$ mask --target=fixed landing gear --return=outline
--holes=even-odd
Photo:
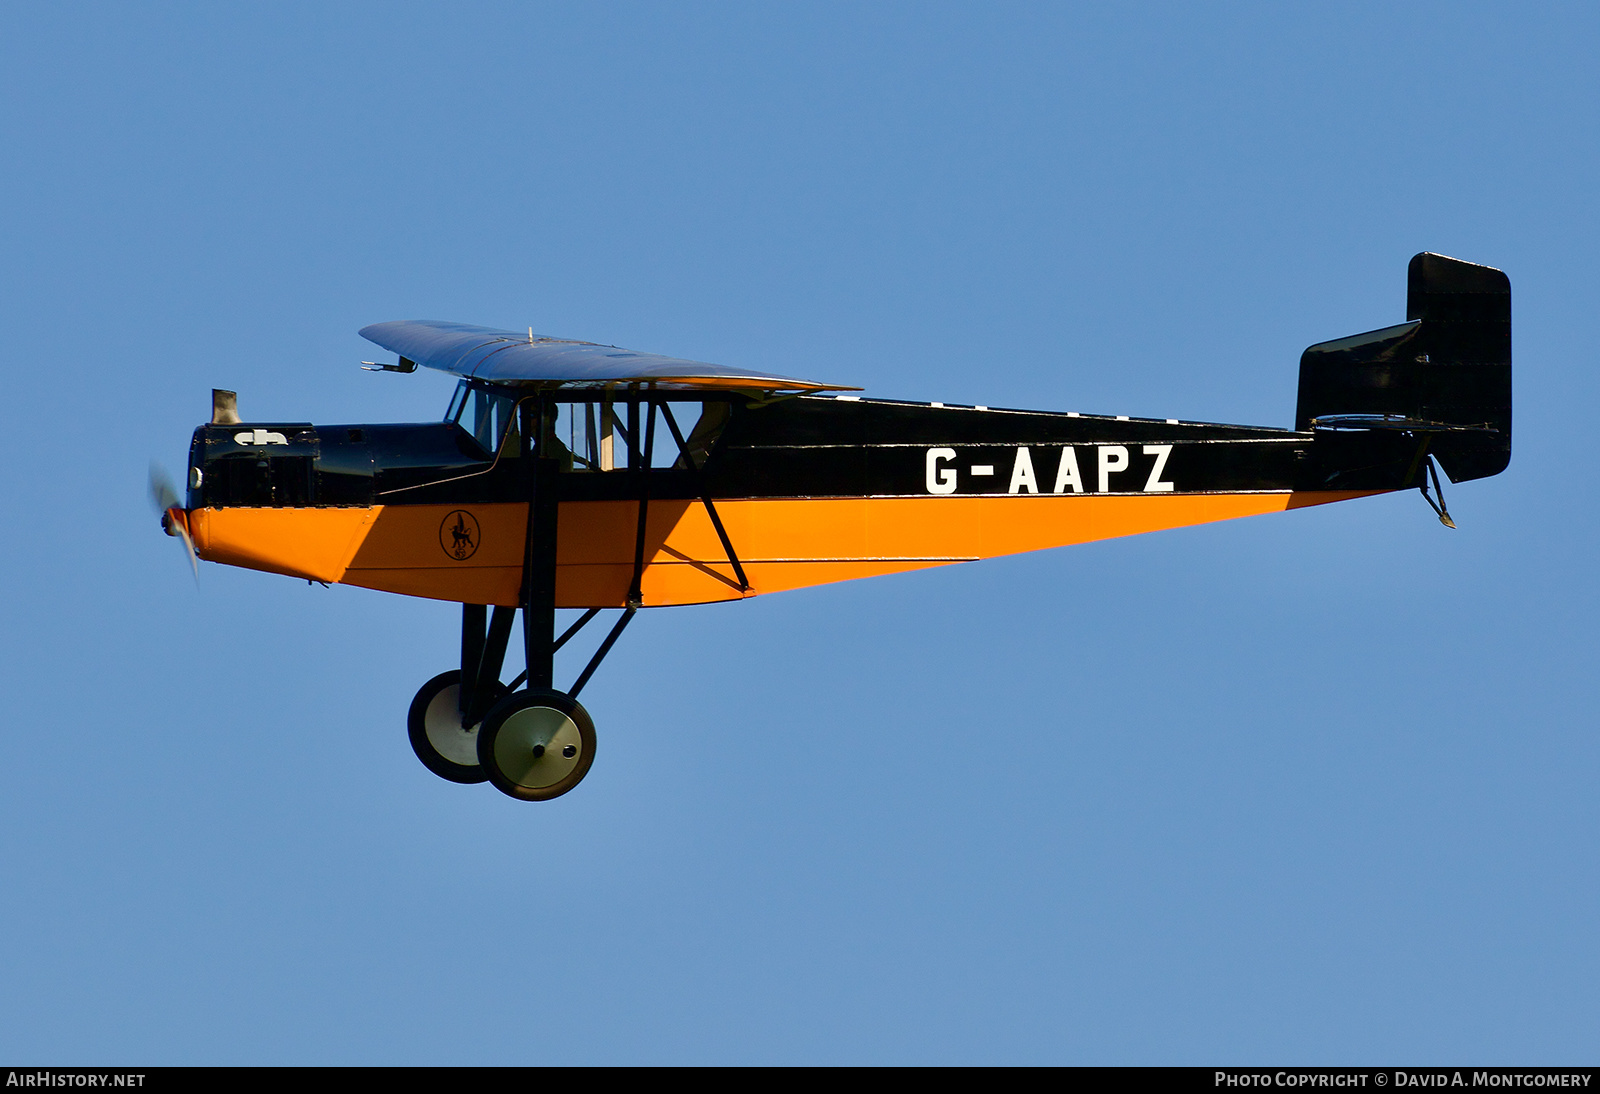
[[[650,457],[658,403],[650,400],[647,423],[638,422],[638,403],[630,404],[628,469],[637,476],[639,506],[632,577],[624,610],[567,693],[552,689],[555,653],[601,612],[591,607],[563,633],[556,637],[556,571],[559,461],[544,450],[552,411],[545,396],[532,395],[518,399],[528,504],[521,593],[515,606],[462,604],[461,669],[443,673],[424,685],[413,701],[407,723],[413,748],[428,770],[457,783],[490,782],[508,796],[525,801],[545,801],[569,792],[586,776],[594,760],[596,741],[594,723],[577,698],[641,605]],[[522,614],[526,670],[507,686],[499,678],[517,612]],[[688,460],[688,451],[673,424],[674,435]]]
[[[587,773],[594,759],[596,738],[592,719],[576,699],[552,689],[530,689],[513,693],[498,702],[485,719],[477,735],[476,744],[480,768],[499,791],[523,801],[541,801],[555,798],[573,789]]]
[[[408,716],[408,735],[415,754],[431,772],[449,781],[467,785],[490,781],[501,791],[522,801],[545,801],[569,792],[585,777],[594,759],[596,738],[593,721],[581,704],[564,693],[548,689],[523,690],[508,694],[502,685],[494,685],[496,700],[483,720],[464,727],[459,707],[460,670],[450,670],[425,683],[413,700]]]
[[[481,721],[464,727],[460,706],[460,670],[451,670],[434,677],[421,687],[413,700],[408,715],[408,734],[413,749],[420,761],[433,773],[449,781],[465,784],[481,783],[489,778],[479,762],[477,744]],[[496,685],[500,696],[505,689]]]
[[[513,691],[529,678],[523,672],[507,686],[498,680],[515,609],[496,606],[491,619],[483,606],[463,605],[463,663],[469,671],[450,670],[425,683],[412,702],[408,717],[408,733],[415,754],[430,771],[452,782],[468,784],[488,781],[508,796],[524,801],[544,801],[566,794],[586,776],[595,758],[596,738],[593,720],[576,698],[636,611],[625,609],[567,694],[547,686],[553,654],[600,612],[592,608],[555,640],[539,644],[536,685]],[[471,692],[463,694],[463,679],[471,682]]]

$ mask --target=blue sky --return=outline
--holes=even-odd
[[[1593,1061],[1600,977],[1594,566],[1596,11],[1587,5],[815,5],[48,5],[0,14],[0,310],[8,335],[4,683],[10,707],[0,738],[0,1058],[40,1063],[1285,1063]],[[425,420],[443,409],[447,378],[363,374],[361,325],[417,315],[541,331],[866,387],[868,395],[1288,426],[1301,348],[1403,319],[1405,261],[1424,249],[1502,267],[1514,284],[1517,436],[1508,473],[1449,491],[1456,533],[1410,494],[639,618],[583,695],[601,734],[596,767],[575,794],[537,806],[435,779],[410,754],[403,719],[413,691],[456,657],[457,613],[445,605],[202,565],[198,590],[144,498],[148,461],[179,467],[214,386],[238,389],[246,417],[334,422]]]

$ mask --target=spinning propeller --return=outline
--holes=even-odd
[[[187,552],[195,578],[198,583],[198,557],[187,524],[187,516],[180,498],[169,475],[161,465],[151,462],[149,478],[150,498],[161,518],[162,528],[167,534],[181,539]]]

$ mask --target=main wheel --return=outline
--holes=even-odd
[[[578,701],[563,693],[546,689],[530,689],[516,692],[501,700],[486,716],[476,738],[479,762],[488,779],[502,792],[526,802],[547,800],[567,793],[583,779],[593,762],[596,738],[592,719]]]
[[[408,735],[414,751],[421,762],[433,773],[449,781],[466,784],[481,783],[489,777],[478,762],[477,743],[480,725],[462,726],[459,708],[460,670],[451,670],[435,677],[422,686],[412,702],[408,715]],[[495,700],[501,698],[506,692],[497,682]]]

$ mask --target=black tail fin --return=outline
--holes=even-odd
[[[1511,304],[1509,280],[1502,271],[1426,252],[1412,258],[1408,272],[1408,323],[1309,347],[1301,359],[1296,429],[1401,429],[1429,436],[1428,449],[1454,483],[1498,474],[1508,466],[1511,448]]]

